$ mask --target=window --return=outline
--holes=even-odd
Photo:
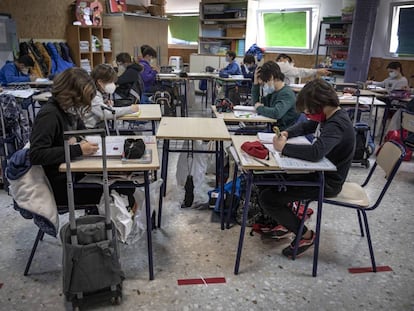
[[[308,7],[310,8],[294,8],[275,10],[257,10],[258,29],[258,44],[270,51],[274,50],[283,51],[296,51],[311,52],[313,45],[313,41],[315,40],[318,21],[318,10],[315,8]]]
[[[390,21],[389,46],[389,50],[388,52],[396,56],[402,56],[406,55],[410,56],[414,56],[414,2],[400,2],[398,3],[392,3],[390,11]]]
[[[169,20],[168,27],[168,44],[191,45],[197,45],[198,35],[199,19],[199,15],[179,15],[173,14],[168,16]]]

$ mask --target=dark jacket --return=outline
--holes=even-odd
[[[121,98],[125,99],[129,98],[130,94],[130,89],[134,86],[134,88],[139,94],[141,96],[143,92],[144,87],[140,72],[142,71],[142,66],[138,64],[133,63],[128,65],[124,73],[120,76],[118,78],[116,83],[118,86],[115,91]],[[134,84],[135,82],[135,87]]]
[[[59,172],[59,165],[65,162],[64,145],[64,131],[71,130],[85,129],[83,122],[77,117],[63,111],[52,96],[46,104],[42,106],[35,119],[30,139],[30,160],[33,165],[42,165],[55,194],[65,190],[66,186],[66,174]],[[82,151],[79,144],[74,144],[70,146],[70,153],[71,159],[78,157],[82,155]]]
[[[338,171],[332,172],[325,172],[325,197],[333,196],[339,193],[346,178],[353,159],[355,144],[355,134],[353,126],[347,112],[343,109],[336,111],[327,121],[320,123],[320,134],[312,144],[308,145],[304,145],[286,144],[282,152],[284,155],[310,161],[317,161],[325,157],[331,161],[336,167]],[[310,121],[300,122],[287,129],[289,137],[294,137],[314,133],[318,123],[314,121]]]

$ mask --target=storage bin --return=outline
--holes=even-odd
[[[226,8],[225,4],[205,4],[204,7],[204,14],[217,14],[224,13],[225,8]]]
[[[346,61],[344,60],[333,60],[332,63],[332,69],[345,69],[346,65]]]
[[[227,28],[226,32],[226,36],[229,37],[245,37],[245,28]]]

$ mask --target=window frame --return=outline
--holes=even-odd
[[[257,30],[257,41],[259,46],[263,46],[267,51],[272,52],[281,52],[304,53],[310,53],[314,51],[315,44],[317,37],[317,32],[319,21],[319,12],[320,10],[318,6],[309,5],[305,7],[291,7],[268,9],[256,9]],[[270,13],[285,13],[288,12],[306,12],[306,22],[307,26],[306,31],[306,47],[288,47],[266,46],[265,42],[264,33],[265,33],[264,28],[265,28],[263,15]]]
[[[171,43],[172,35],[171,37],[170,26],[168,23],[168,44],[169,48],[192,49],[198,49],[198,40],[192,43],[187,44],[183,43]],[[200,15],[198,11],[196,12],[188,12],[184,13],[174,12],[168,12],[167,15],[168,20],[170,20],[170,16],[189,16],[187,17],[193,16],[197,16],[199,21]],[[199,31],[199,24],[197,24],[197,34]],[[198,39],[198,34],[197,37]]]
[[[388,20],[388,26],[389,24],[387,35],[387,49],[385,54],[391,57],[398,58],[414,59],[414,54],[400,54],[397,52],[398,44],[398,35],[399,11],[402,7],[414,7],[414,1],[407,1],[401,2],[394,2],[390,3],[389,15]],[[391,46],[393,43],[395,46],[395,52],[393,52]]]

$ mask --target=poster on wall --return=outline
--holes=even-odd
[[[109,4],[109,8],[111,13],[125,12],[127,11],[127,7],[126,0],[108,0]]]
[[[79,23],[83,26],[102,26],[102,19],[103,7],[99,0],[77,0],[76,5],[76,18]]]

